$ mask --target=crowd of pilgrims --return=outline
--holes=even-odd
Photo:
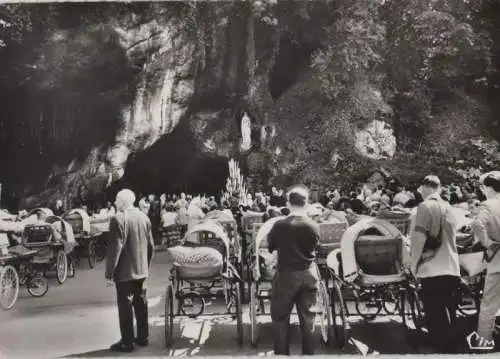
[[[264,213],[264,220],[280,215],[288,214],[286,194],[284,189],[273,187],[269,193],[258,192],[254,194],[248,194],[244,201],[239,193],[235,193],[223,200],[214,196],[208,196],[204,194],[168,194],[140,196],[136,206],[150,218],[155,239],[159,241],[158,235],[161,230],[175,226],[181,229],[181,236],[193,225],[197,223],[211,211],[222,211],[238,221],[247,212]],[[313,205],[320,206],[323,219],[345,221],[352,224],[358,221],[361,216],[376,216],[381,212],[386,210],[397,211],[410,211],[418,206],[423,200],[422,196],[417,185],[404,186],[399,181],[392,179],[385,185],[376,185],[360,184],[348,189],[331,188],[311,199]],[[459,185],[454,183],[442,187],[441,197],[452,205],[461,205],[466,210],[473,213],[475,209],[484,198],[478,183],[468,181]],[[113,203],[107,202],[105,206],[97,207],[90,204],[78,205],[92,217],[110,217],[117,213]],[[62,201],[57,201],[53,209],[54,215],[61,215],[67,209],[63,208]]]
[[[178,226],[182,233],[205,217],[211,211],[223,211],[238,221],[247,212],[254,212],[263,213],[265,220],[279,215],[288,214],[286,194],[284,190],[273,186],[271,192],[267,193],[258,192],[253,195],[248,193],[246,200],[242,201],[240,194],[235,192],[228,200],[220,200],[214,196],[186,194],[161,194],[159,197],[153,194],[141,197],[136,206],[150,217],[154,233],[172,226]],[[375,216],[384,210],[399,211],[410,211],[418,206],[423,200],[422,196],[417,186],[405,187],[395,180],[385,186],[379,185],[375,190],[371,190],[369,185],[364,184],[350,190],[341,190],[334,188],[327,190],[312,203],[322,208],[321,215],[326,219],[332,220],[336,218],[340,221],[346,221],[350,224],[357,222],[360,216]],[[484,196],[475,183],[466,183],[462,185],[452,183],[442,188],[441,197],[452,205],[460,205],[473,213]],[[112,205],[108,202],[108,210],[113,211]]]
[[[180,231],[181,238],[192,227],[215,211],[221,211],[236,220],[237,225],[241,226],[241,217],[250,212],[262,213],[264,221],[277,216],[293,214],[293,207],[284,189],[273,187],[269,193],[260,192],[243,196],[238,192],[218,198],[201,194],[168,194],[139,196],[135,205],[149,217],[155,242],[160,245],[162,238],[161,233],[173,227]],[[377,216],[385,211],[415,213],[417,206],[429,198],[428,185],[425,181],[421,184],[407,187],[395,180],[390,180],[384,185],[374,185],[362,184],[347,189],[331,188],[318,195],[310,196],[305,201],[308,215],[315,217],[316,222],[337,220],[351,225],[368,216]],[[437,177],[435,186],[437,191],[434,196],[440,197],[454,207],[460,207],[467,212],[469,217],[476,217],[480,211],[481,203],[488,198],[493,198],[491,193],[485,195],[485,186],[493,186],[497,198],[500,191],[500,178],[491,179],[487,176],[486,180],[441,186]],[[107,202],[106,206],[94,207],[91,203],[78,205],[92,217],[113,217],[117,212],[113,203]],[[58,200],[52,209],[55,215],[62,215],[67,209],[63,207],[62,201]],[[481,307],[481,318],[485,316],[486,308],[482,303]],[[492,310],[497,308],[496,302],[491,305]],[[483,323],[488,322],[483,318],[478,322]],[[491,331],[483,328],[481,333]],[[488,278],[494,278],[491,274]]]

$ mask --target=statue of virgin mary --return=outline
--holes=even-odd
[[[242,136],[241,149],[245,151],[249,150],[251,147],[251,121],[247,113],[245,112],[242,118],[241,123],[241,134]]]

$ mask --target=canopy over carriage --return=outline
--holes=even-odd
[[[346,229],[341,239],[340,248],[333,251],[327,256],[327,266],[347,282],[361,281],[365,283],[375,284],[379,282],[383,283],[400,281],[404,279],[404,267],[408,265],[410,260],[408,248],[401,233],[397,227],[384,220],[372,218],[360,221]],[[341,254],[341,261],[338,255]]]
[[[405,237],[396,226],[385,220],[374,218],[367,218],[356,223],[347,229],[341,239],[340,248],[334,250],[327,256],[326,263],[329,271],[330,295],[332,306],[334,329],[338,344],[341,348],[346,342],[346,319],[350,314],[344,298],[354,299],[356,313],[367,320],[372,320],[383,310],[389,315],[393,315],[399,312],[406,327],[408,319],[406,308],[415,308],[416,295],[412,290],[410,283],[412,279],[408,274],[407,269],[410,263],[409,249]],[[410,306],[401,305],[401,299],[410,301]],[[410,293],[406,296],[400,296],[402,292]]]

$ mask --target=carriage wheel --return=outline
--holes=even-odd
[[[390,315],[394,315],[398,313],[400,309],[399,306],[400,306],[399,289],[393,286],[389,286],[384,290],[383,297],[383,307],[385,312]]]
[[[259,304],[257,298],[257,283],[252,282],[250,289],[250,305],[249,312],[250,316],[251,332],[251,346],[256,349],[258,342],[258,319],[257,312]]]
[[[236,281],[234,289],[234,295],[236,296],[235,301],[236,316],[237,324],[237,332],[238,336],[237,341],[240,348],[243,344],[243,330],[242,309],[242,300],[240,287],[240,283]]]
[[[17,300],[19,291],[19,278],[17,272],[15,268],[9,265],[6,266],[0,269],[0,304],[3,308],[7,310],[12,308]]]
[[[240,278],[244,279],[244,269],[243,258],[240,252],[240,257],[238,262],[237,265],[238,275],[239,273]],[[245,285],[243,280],[240,285],[240,289],[242,301],[245,303],[247,303],[248,302],[246,298],[245,291]]]
[[[96,241],[93,239],[89,239],[87,246],[87,251],[88,263],[90,268],[94,268],[96,264],[97,259],[96,246]]]
[[[472,316],[477,315],[479,306],[477,306],[476,294],[467,284],[462,281],[461,280],[459,286],[457,290],[457,311],[464,316],[468,317]]]
[[[68,272],[67,276],[70,278],[74,278],[76,274],[76,262],[75,258],[72,257],[71,259],[68,259]]]
[[[424,334],[425,317],[424,316],[423,306],[419,298],[417,288],[410,285],[406,290],[401,292],[401,302],[403,303],[400,310],[403,323],[407,329],[411,329],[407,318],[411,318],[416,331],[420,334]]]
[[[36,276],[32,278],[26,283],[27,290],[31,296],[36,297],[41,297],[45,295],[47,293],[48,289],[48,281],[45,277],[41,276]]]
[[[331,303],[333,319],[333,325],[334,333],[338,349],[339,348],[343,348],[346,343],[347,337],[346,308],[342,293],[341,288],[338,281],[334,280],[333,287],[331,291]]]
[[[361,316],[366,320],[371,320],[375,319],[377,315],[381,312],[382,308],[382,301],[378,297],[376,291],[371,289],[359,291],[355,289],[354,291],[355,301],[355,306],[357,313]]]
[[[167,348],[171,347],[173,343],[173,330],[174,308],[174,303],[173,288],[170,283],[167,287],[165,299],[165,326],[164,324],[165,329],[164,333],[165,337],[165,344]]]
[[[56,271],[57,281],[61,284],[63,284],[67,278],[68,270],[68,259],[66,254],[63,250],[59,250],[57,253],[56,262]]]
[[[183,295],[179,301],[180,310],[182,314],[190,318],[194,319],[203,314],[205,310],[205,301],[199,292],[193,291],[187,293]]]
[[[334,333],[333,319],[332,308],[329,297],[327,288],[325,283],[322,279],[319,283],[318,298],[318,306],[320,317],[321,336],[323,342],[328,348],[332,348],[335,334]]]

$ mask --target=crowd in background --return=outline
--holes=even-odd
[[[269,193],[258,192],[253,194],[248,194],[244,204],[238,193],[234,193],[229,199],[222,201],[215,196],[208,196],[204,194],[168,194],[139,196],[136,204],[138,208],[150,218],[155,236],[162,230],[175,226],[181,230],[181,236],[193,225],[197,223],[211,211],[223,211],[238,221],[246,211],[264,213],[264,220],[278,215],[287,214],[285,189],[273,187]],[[330,188],[311,200],[332,212],[345,214],[350,223],[349,216],[358,216],[362,215],[375,216],[382,211],[386,210],[399,211],[410,211],[423,201],[422,194],[417,186],[405,186],[393,179],[386,184],[375,186],[367,184],[362,184],[350,189]],[[462,205],[472,212],[484,198],[478,187],[473,183],[466,183],[459,185],[452,183],[442,187],[441,197],[452,205]],[[113,206],[109,201],[106,207],[97,212],[102,215],[115,213]]]
[[[158,235],[163,230],[174,227],[179,228],[182,236],[192,225],[197,223],[211,211],[223,211],[238,221],[246,211],[264,213],[264,220],[278,215],[287,214],[285,188],[272,187],[269,193],[259,192],[252,194],[248,193],[243,202],[240,193],[234,193],[228,197],[211,196],[204,194],[191,194],[187,193],[173,194],[151,194],[138,196],[135,205],[150,218],[155,239],[159,241]],[[384,184],[369,184],[365,183],[355,184],[349,188],[339,188],[333,187],[315,195],[311,195],[311,203],[319,205],[330,214],[334,214],[342,220],[346,220],[351,224],[361,216],[375,216],[384,210],[399,211],[410,211],[418,206],[423,200],[418,184],[405,186],[395,179],[391,179]],[[485,199],[479,188],[479,183],[468,180],[460,184],[452,183],[442,186],[441,197],[452,205],[461,206],[473,214],[478,207],[480,202]],[[93,218],[110,218],[116,214],[115,204],[107,200],[106,204],[85,203],[73,208],[80,208],[84,210]],[[61,215],[70,208],[65,208],[59,199],[51,209],[55,215]],[[27,215],[27,211],[19,211],[20,217]]]

